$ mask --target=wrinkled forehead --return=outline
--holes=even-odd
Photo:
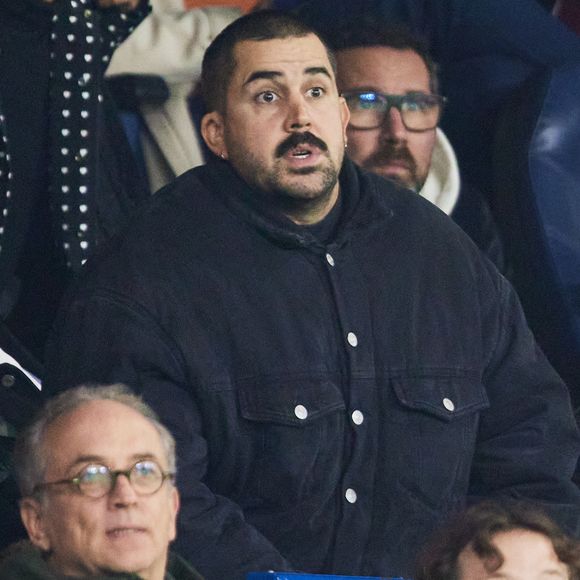
[[[233,90],[240,89],[254,76],[262,71],[274,73],[282,79],[294,79],[311,74],[313,70],[317,70],[326,75],[335,83],[335,74],[326,48],[319,38],[313,34],[303,36],[261,40],[248,40],[240,41],[234,48],[234,55],[235,65],[230,86]]]
[[[150,457],[165,462],[166,458],[160,434],[152,423],[137,411],[121,403],[113,401],[98,400],[85,403],[68,413],[62,415],[50,424],[45,434],[45,454],[56,470],[66,469],[87,457],[105,464],[124,467],[132,462],[133,458]]]

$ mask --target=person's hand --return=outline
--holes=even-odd
[[[140,0],[97,0],[97,5],[101,8],[116,8],[122,12],[129,12],[135,10],[140,2]]]

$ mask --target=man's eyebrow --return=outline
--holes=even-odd
[[[253,72],[243,84],[244,87],[257,80],[265,79],[266,80],[272,80],[283,76],[283,73],[279,71],[269,70],[258,70]],[[323,66],[318,67],[309,67],[303,70],[305,75],[314,76],[318,74],[322,74],[326,76],[332,81],[332,76],[327,68]]]
[[[282,73],[278,71],[264,70],[260,70],[253,72],[243,84],[244,87],[256,80],[264,79],[271,80],[282,76]]]
[[[329,71],[326,67],[321,66],[319,67],[310,67],[304,70],[304,73],[313,76],[318,74],[322,74],[326,76],[332,81],[332,77]]]

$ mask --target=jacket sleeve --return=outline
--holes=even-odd
[[[290,570],[291,566],[268,540],[246,522],[241,508],[227,498],[214,494],[204,482],[209,462],[207,443],[203,436],[202,418],[194,400],[194,385],[190,384],[177,347],[172,340],[145,310],[125,298],[113,294],[95,293],[87,298],[80,297],[69,305],[61,314],[56,333],[47,350],[48,372],[46,390],[50,393],[84,383],[105,383],[122,382],[129,385],[153,407],[162,421],[174,435],[177,445],[178,469],[177,483],[181,499],[178,534],[174,549],[190,562],[207,580],[244,580],[247,572],[274,569]]]
[[[487,280],[493,279],[496,286],[493,292],[485,281],[480,285],[483,308],[482,317],[490,333],[486,334],[488,362],[483,380],[489,399],[490,407],[482,413],[477,444],[471,474],[471,495],[478,497],[499,496],[538,503],[557,521],[572,534],[580,535],[580,492],[572,479],[577,463],[580,448],[578,430],[572,410],[569,393],[565,385],[550,365],[536,343],[527,325],[515,291],[504,278],[493,273]]]

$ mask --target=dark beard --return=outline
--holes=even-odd
[[[410,182],[404,180],[397,176],[388,176],[388,178],[407,187],[412,189],[417,192],[420,190],[423,184],[419,178],[417,170],[417,164],[406,146],[394,143],[386,143],[376,152],[368,158],[364,160],[364,168],[374,172],[379,173],[381,168],[386,164],[395,161],[403,162],[408,169]]]
[[[270,180],[269,186],[270,192],[268,196],[269,204],[286,215],[302,219],[328,203],[338,179],[338,175],[336,170],[332,164],[322,170],[323,176],[323,181],[320,190],[313,195],[307,195],[301,194],[298,188],[289,188],[281,185],[275,177]],[[299,169],[293,172],[297,175],[307,175],[321,171],[320,169],[311,167]]]
[[[274,149],[275,164],[271,169],[263,170],[258,159],[254,158],[250,150],[237,148],[230,151],[230,162],[243,179],[252,187],[260,198],[262,204],[271,211],[283,214],[297,222],[308,222],[310,218],[328,205],[338,181],[339,168],[331,159],[327,144],[309,132],[292,133]],[[317,148],[322,153],[320,162],[314,166],[288,168],[284,156],[294,148],[301,145],[310,145]]]

